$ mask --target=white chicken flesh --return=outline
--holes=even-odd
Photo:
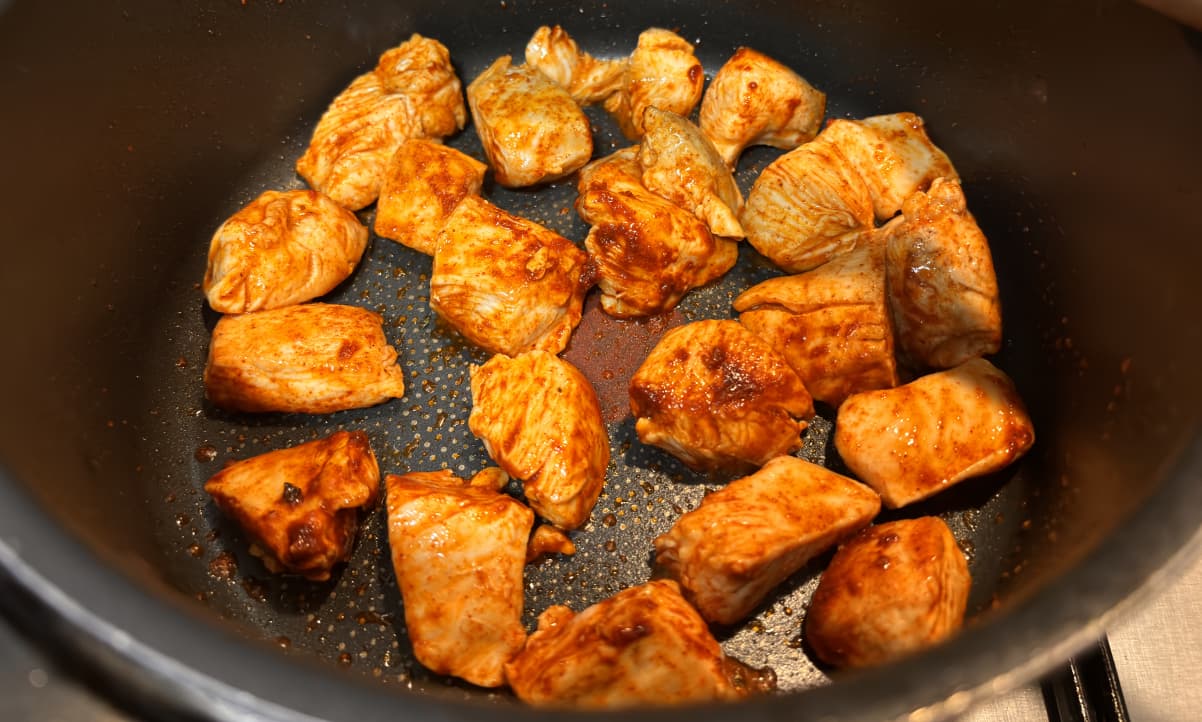
[[[526,65],[536,69],[565,89],[574,100],[581,105],[588,105],[603,101],[621,88],[629,59],[610,60],[593,58],[590,54],[579,50],[577,44],[560,25],[538,27],[525,48]]]
[[[540,615],[537,631],[531,634],[523,651],[505,667],[506,679],[519,699],[536,706],[565,708],[608,709],[645,705],[664,705],[738,699],[746,693],[731,681],[729,661],[701,617],[682,597],[677,584],[670,580],[658,580],[627,589],[576,614],[564,606],[552,606]]]
[[[877,490],[888,508],[898,508],[933,495],[961,481],[1000,470],[1022,456],[1034,442],[1034,427],[1010,378],[986,360],[974,359],[953,369],[934,373],[893,389],[864,392],[850,396],[838,409],[834,444],[846,464],[858,478]]]
[[[682,585],[686,597],[708,622],[733,624],[750,615],[774,588],[816,556],[869,524],[880,510],[880,498],[868,487],[814,464],[792,456],[778,456],[752,475],[734,480],[721,489],[705,496],[700,506],[680,517],[669,532],[655,539],[656,562]]]
[[[855,249],[815,269],[801,274],[769,279],[745,291],[733,302],[741,323],[783,355],[815,399],[837,408],[851,393],[896,386],[898,382],[894,335],[886,290],[884,235],[879,231],[866,231],[873,236],[861,239]]]
[[[272,309],[308,301],[326,294],[351,275],[367,245],[369,233],[354,215],[323,194],[314,191],[297,190],[293,191],[267,191],[226,220],[215,233],[211,241],[203,287],[210,306],[219,313],[235,314]]]
[[[713,143],[727,165],[733,168],[743,150],[750,145],[764,145],[789,150],[813,139],[818,133],[825,113],[826,97],[791,69],[761,53],[742,46],[715,74],[701,101],[699,124],[702,131]]]
[[[522,649],[527,637],[521,622],[523,606],[523,580],[527,543],[535,515],[517,500],[489,488],[491,483],[475,483],[460,479],[447,470],[435,472],[416,472],[386,477],[388,533],[393,565],[403,600],[406,627],[418,662],[437,673],[452,675],[486,688],[504,685],[504,666]]]
[[[487,165],[459,151],[439,143],[424,139],[410,139],[401,146],[390,160],[378,201],[373,228],[377,234],[430,256],[434,255],[439,234],[458,204],[467,196],[480,194]]]
[[[686,292],[716,279],[733,267],[737,259],[737,246],[735,242],[713,236],[703,222],[687,211],[647,189],[641,182],[642,170],[637,158],[638,148],[627,148],[588,165],[580,173],[576,209],[582,219],[592,227],[585,241],[586,250],[595,264],[603,311],[616,317],[635,317],[661,314],[674,308]]]
[[[512,66],[510,56],[502,56],[468,85],[467,95],[473,121],[498,183],[511,189],[555,180],[570,174],[587,163],[594,151],[589,122],[580,107],[564,88],[530,65]]]
[[[1002,324],[999,290],[988,242],[968,209],[959,181],[938,178],[926,193],[919,191],[906,199],[901,220],[891,223],[887,243],[886,265],[891,306],[900,350],[911,364],[918,367],[949,368],[976,357],[995,353],[1001,348]]]
[[[514,355],[536,348],[557,354],[565,348],[573,330],[581,319],[584,295],[593,282],[587,255],[570,241],[535,222],[511,214],[477,196],[464,197],[446,221],[437,241],[430,282],[430,306],[471,342],[490,352]]]
[[[448,50],[438,41],[414,34],[407,42],[384,53],[374,70],[358,77],[336,98],[320,119],[307,149],[296,165],[297,171],[313,189],[323,192],[348,210],[359,210],[375,201],[382,186],[387,162],[406,139],[415,137],[440,139],[464,127],[466,116],[462,86],[452,67]]]
[[[482,439],[490,456],[512,477],[523,480],[527,502],[540,516],[567,531],[585,524],[601,492],[611,452],[596,393],[587,379],[572,364],[544,351],[532,351],[512,358],[497,354],[485,364],[471,369],[472,410],[468,421],[472,433]]]
[[[962,626],[971,584],[967,562],[948,526],[935,516],[885,523],[867,528],[842,545],[823,574],[810,602],[804,629],[805,638],[820,659],[841,668],[857,668],[881,664],[935,644],[953,635]]]
[[[633,141],[641,138],[644,130],[643,119],[645,109],[651,106],[688,117],[701,99],[705,77],[704,68],[694,54],[693,46],[674,32],[660,28],[650,28],[639,35],[637,46],[630,58],[619,91],[608,97],[603,107],[613,115],[625,136]]]
[[[635,373],[630,383],[631,409],[640,441],[665,449],[695,470],[740,470],[763,465],[776,456],[790,454],[801,447],[801,434],[814,414],[812,400],[800,378],[774,349],[734,320],[704,320],[677,327],[665,334]]]
[[[745,236],[737,215],[743,208],[743,197],[732,174],[713,145],[691,121],[679,115],[648,106],[644,114],[644,132],[638,157],[643,170],[641,180],[646,188],[690,212],[705,223],[713,235],[735,239]]]

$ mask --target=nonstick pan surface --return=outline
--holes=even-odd
[[[224,463],[346,429],[365,430],[386,474],[446,467],[465,477],[489,464],[481,443],[467,431],[469,366],[487,359],[434,317],[427,302],[430,259],[375,237],[355,275],[324,300],[366,306],[382,313],[407,375],[407,396],[377,407],[323,416],[227,414],[203,402],[202,369],[214,315],[198,289],[210,235],[222,220],[264,190],[302,187],[292,168],[321,112],[351,79],[415,30],[445,43],[465,85],[502,53],[518,57],[538,24],[560,23],[595,56],[625,56],[646,26],[669,26],[694,43],[710,77],[739,45],[752,46],[787,63],[828,95],[828,117],[855,117],[905,110],[917,111],[963,175],[969,204],[991,241],[1002,293],[1006,343],[995,362],[1014,377],[1034,416],[1039,443],[1022,463],[1002,474],[970,481],[901,515],[937,514],[948,522],[969,558],[974,584],[968,612],[987,626],[996,623],[996,609],[1021,603],[1087,553],[1154,489],[1138,488],[1114,494],[1130,469],[1154,468],[1148,456],[1171,460],[1186,437],[1140,435],[1141,417],[1120,414],[1142,368],[1127,355],[1142,347],[1138,330],[1120,344],[1097,343],[1101,322],[1076,322],[1094,304],[1123,328],[1134,327],[1117,303],[1063,290],[1093,269],[1060,248],[1071,211],[1038,192],[1048,180],[1015,159],[1032,151],[1023,143],[1058,143],[1065,135],[1041,127],[1058,74],[1076,78],[1077,66],[1039,73],[1030,48],[1044,48],[1063,18],[1046,16],[1046,32],[981,9],[994,31],[965,39],[965,20],[934,6],[901,19],[887,8],[727,4],[554,4],[506,2],[468,8],[372,5],[251,4],[238,15],[206,9],[175,25],[150,7],[126,8],[127,35],[143,40],[129,65],[139,88],[160,89],[166,99],[122,98],[156,117],[203,128],[207,143],[162,163],[123,189],[143,201],[148,251],[140,258],[102,260],[91,276],[112,330],[86,342],[94,355],[111,341],[125,368],[92,373],[123,378],[122,388],[76,381],[93,398],[84,451],[97,478],[118,481],[131,520],[126,529],[102,529],[76,510],[61,510],[85,538],[135,536],[141,570],[285,656],[314,659],[338,675],[367,678],[388,687],[508,700],[426,672],[412,658],[388,553],[382,506],[367,516],[352,561],[327,584],[274,577],[246,553],[247,541],[211,504],[200,487]],[[626,408],[625,381],[666,327],[702,318],[729,317],[735,294],[779,272],[744,244],[736,269],[714,285],[693,292],[668,316],[641,322],[616,322],[598,312],[595,294],[565,356],[583,369],[601,394],[613,449],[606,487],[588,526],[573,535],[579,552],[527,567],[526,626],[550,603],[581,608],[649,577],[652,539],[722,480],[693,474],[663,452],[639,444]],[[812,663],[799,632],[809,596],[827,556],[793,576],[745,625],[715,630],[726,651],[751,666],[773,668],[781,690],[793,691],[827,684],[827,673]],[[487,183],[486,198],[580,243],[587,231],[572,209],[571,180],[536,190],[510,191]],[[143,128],[123,118],[111,132],[131,157],[170,144],[171,130]],[[821,408],[802,454],[841,470],[829,438],[834,412]],[[205,69],[186,71],[177,91],[152,62],[178,40]],[[743,191],[779,151],[757,148],[745,153],[738,170]],[[593,111],[597,157],[625,145],[608,117]],[[1007,43],[1008,70],[974,69],[971,62],[990,54],[983,37]],[[931,670],[932,690],[978,684],[945,667]],[[1093,620],[1121,595],[1114,591],[1080,604],[1080,619]],[[471,125],[447,143],[482,159]],[[1156,417],[1168,429],[1193,419],[1183,403]],[[1057,172],[1083,156],[1065,147]],[[1037,643],[1064,647],[1064,628]],[[157,22],[169,24],[175,33],[152,39]],[[996,93],[971,92],[978,82],[996,84]],[[170,223],[160,216],[187,205]],[[169,174],[190,167],[194,179]],[[985,120],[1009,112],[1006,124]],[[1175,386],[1186,397],[1197,387]]]

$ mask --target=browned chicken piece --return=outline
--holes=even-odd
[[[538,526],[529,540],[526,557],[527,564],[550,554],[574,555],[576,551],[575,545],[565,533],[555,526],[543,524]]]
[[[953,369],[932,374],[893,389],[860,393],[849,397],[838,409],[835,436],[836,448],[853,473],[876,490],[889,508],[898,508],[933,495],[965,479],[998,471],[1021,457],[1034,442],[1034,428],[1011,379],[984,359],[975,359]]]
[[[404,395],[403,371],[397,363],[397,351],[386,342],[381,315],[359,307],[327,304],[308,304],[221,318],[213,330],[204,378],[206,396],[214,405],[231,411],[323,413],[370,406]]]
[[[427,255],[434,255],[438,236],[452,212],[465,197],[480,194],[487,166],[466,154],[437,142],[425,139],[410,139],[401,146],[389,162],[378,201],[373,230],[380,236],[393,240]]]
[[[853,248],[860,233],[873,228],[872,202],[867,186],[837,147],[830,143],[810,142],[776,159],[760,174],[749,193],[740,219],[749,241],[755,249],[788,272],[797,273],[816,267]]]
[[[643,169],[641,180],[646,188],[690,212],[705,223],[713,235],[737,239],[745,236],[737,217],[743,206],[743,198],[732,174],[711,143],[691,121],[679,115],[648,106],[644,114],[644,135],[639,148],[639,162]]]
[[[742,46],[719,70],[712,80],[701,102],[699,124],[702,131],[713,143],[727,165],[733,168],[744,148],[753,145],[764,145],[790,150],[813,139],[818,133],[825,113],[826,96],[789,68],[759,52]]]
[[[933,645],[953,635],[963,624],[971,582],[966,560],[945,522],[933,516],[885,523],[865,529],[840,547],[814,592],[805,623],[805,637],[819,658],[837,667],[856,668],[880,664]]]
[[[384,181],[385,168],[399,146],[409,137],[442,138],[464,127],[466,116],[461,84],[452,67],[447,49],[437,41],[414,34],[407,42],[384,53],[374,70],[358,77],[333,102],[320,119],[307,149],[297,163],[297,171],[311,187],[328,195],[339,204],[351,210],[363,208],[375,200]]]
[[[601,102],[619,90],[623,82],[628,59],[612,60],[599,59],[579,50],[576,43],[560,25],[538,27],[525,49],[526,64],[538,70],[566,90],[577,103],[585,105]]]
[[[218,508],[237,522],[252,541],[251,552],[260,557],[269,571],[297,574],[316,581],[328,580],[334,566],[349,559],[358,527],[360,510],[373,507],[377,499],[380,476],[377,462],[364,431],[337,431],[328,437],[288,448],[275,450],[228,465],[205,483],[205,491],[211,495]]]
[[[521,622],[523,607],[523,576],[528,538],[534,521],[533,512],[518,501],[487,487],[458,478],[448,470],[433,472],[416,472],[386,477],[388,531],[392,560],[403,601],[406,627],[418,662],[436,673],[455,676],[482,687],[497,687],[504,684],[504,666],[522,649],[527,637]]]
[[[855,249],[817,268],[802,274],[769,279],[745,291],[735,300],[734,308],[741,313],[739,321],[783,355],[815,399],[837,408],[851,393],[897,386],[898,380],[893,331],[886,289],[884,235],[870,230]]]
[[[662,28],[651,28],[640,33],[637,45],[629,60],[620,90],[606,99],[604,109],[613,115],[623,133],[632,140],[640,139],[644,133],[643,120],[645,109],[651,106],[688,117],[701,99],[705,77],[704,69],[700,61],[694,56],[694,46],[675,33]]]
[[[477,196],[466,197],[449,217],[438,239],[430,283],[430,304],[437,313],[473,343],[490,352],[514,355],[535,348],[557,353],[563,350],[581,317],[584,297],[593,280],[586,254],[564,237],[527,219],[509,213]]]
[[[510,56],[502,56],[468,86],[467,95],[473,121],[498,183],[511,188],[528,186],[561,178],[579,169],[591,158],[593,147],[590,125],[582,110],[565,89],[530,65],[512,66]]]
[[[667,331],[630,381],[631,410],[636,419],[636,431],[641,442],[665,449],[693,469],[741,470],[764,464],[776,456],[790,454],[801,447],[801,434],[814,414],[812,399],[798,376],[777,352],[734,320],[702,320]]]
[[[732,624],[751,614],[771,590],[819,554],[868,525],[880,510],[880,499],[870,488],[822,467],[792,456],[779,456],[758,471],[706,496],[698,508],[680,517],[669,531],[655,539],[656,562],[684,588],[685,596],[709,623]]]
[[[1002,326],[999,291],[988,242],[968,209],[958,180],[937,179],[926,193],[918,192],[908,198],[903,207],[903,220],[892,225],[888,238],[886,263],[890,301],[900,349],[912,364],[920,367],[949,368],[972,358],[997,352],[1001,346]]]
[[[925,132],[923,120],[913,113],[897,113],[858,120],[834,119],[822,132],[818,138],[838,146],[851,165],[864,179],[872,198],[875,216],[879,220],[889,219],[900,210],[905,199],[916,191],[926,190],[935,179],[941,177],[956,179],[957,174],[946,154],[932,143]]]
[[[586,523],[602,488],[609,459],[609,444],[596,394],[588,380],[571,364],[550,353],[535,350],[512,358],[499,354],[471,371],[472,410],[468,428],[483,441],[490,456],[512,477],[523,480],[527,502],[541,516],[562,529],[572,530]]]
[[[580,175],[576,208],[582,219],[592,226],[584,244],[596,268],[603,310],[614,317],[635,317],[659,314],[673,309],[687,291],[716,279],[732,268],[737,260],[736,242],[712,236],[704,223],[687,211],[645,188],[640,181],[642,169],[637,160],[637,148],[627,148],[586,166]]]
[[[519,699],[536,706],[595,709],[739,699],[745,692],[731,681],[728,659],[698,613],[684,600],[675,581],[657,580],[627,589],[576,614],[564,606],[551,606],[539,618],[538,630],[531,634],[524,649],[505,668],[506,679]]]
[[[297,190],[293,191],[267,191],[226,220],[216,231],[211,241],[203,287],[210,306],[219,313],[236,314],[276,308],[308,301],[328,293],[352,273],[366,248],[369,233],[355,216],[321,193]]]

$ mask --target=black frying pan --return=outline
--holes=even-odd
[[[1202,107],[1202,69],[1188,33],[1127,5],[983,8],[708,3],[490,4],[355,3],[347,5],[249,3],[177,11],[149,3],[74,10],[18,3],[0,16],[0,90],[9,102],[2,148],[12,170],[5,178],[8,260],[1,279],[14,345],[3,361],[4,397],[0,541],[10,615],[154,713],[169,707],[211,717],[247,710],[286,717],[285,707],[321,717],[513,715],[508,697],[428,674],[411,658],[379,509],[368,518],[351,563],[328,584],[270,577],[199,489],[221,463],[347,428],[366,430],[386,473],[447,467],[466,476],[489,462],[466,426],[468,365],[486,358],[435,319],[426,302],[429,259],[377,237],[355,275],[328,298],[379,309],[409,373],[407,397],[376,408],[321,417],[228,415],[203,403],[200,375],[214,316],[196,287],[215,225],[264,189],[300,186],[292,168],[325,104],[383,51],[417,31],[445,42],[465,84],[501,53],[519,55],[538,24],[560,23],[593,55],[626,55],[643,27],[666,25],[694,42],[709,75],[740,45],[750,45],[787,63],[828,94],[831,118],[914,109],[958,166],[971,207],[992,243],[1003,299],[1007,341],[996,362],[1014,377],[1034,416],[1039,443],[1017,468],[962,485],[903,514],[938,514],[950,523],[972,563],[971,627],[957,640],[898,665],[828,681],[799,636],[806,603],[825,558],[796,574],[746,625],[715,630],[728,652],[754,666],[773,666],[785,695],[703,712],[717,717],[890,716],[933,703],[932,713],[948,713],[991,689],[1009,687],[1059,661],[1093,634],[1115,606],[1165,566],[1199,526],[1197,334],[1187,314],[1199,306],[1196,150],[1190,145]],[[689,295],[670,319],[616,325],[592,307],[566,354],[593,378],[609,415],[614,461],[590,525],[576,535],[577,556],[550,559],[527,569],[527,624],[552,602],[580,608],[648,577],[650,541],[719,480],[695,476],[666,454],[639,444],[623,411],[622,383],[667,324],[728,315],[734,294],[778,272],[745,246],[737,269],[719,283]],[[485,186],[490,200],[580,241],[587,230],[570,209],[575,190],[569,181],[532,192]],[[805,455],[835,465],[827,412],[807,435]],[[778,152],[754,148],[739,163],[743,189]],[[595,113],[598,156],[625,144],[603,114]],[[479,143],[470,127],[448,143],[479,157]]]

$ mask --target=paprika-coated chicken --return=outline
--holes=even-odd
[[[671,530],[655,539],[656,563],[681,584],[685,595],[707,621],[722,624],[734,624],[751,614],[774,588],[816,556],[869,524],[881,508],[879,496],[866,486],[795,456],[778,456],[751,475],[732,481],[721,489],[705,496],[699,507],[678,518]]]
[[[584,375],[568,362],[544,351],[535,350],[512,358],[498,354],[483,365],[471,369],[472,410],[468,421],[470,430],[483,441],[490,456],[511,476],[523,481],[526,500],[539,515],[566,531],[585,525],[602,489],[611,451],[596,393]]]
[[[357,532],[360,510],[371,508],[377,500],[380,476],[377,462],[364,431],[337,431],[328,437],[254,456],[228,465],[205,482],[205,491],[211,495],[217,507],[237,522],[252,541],[251,553],[259,556],[270,571],[302,575],[317,582],[327,580],[333,567],[349,558]]]
[[[528,66],[535,68],[567,91],[574,101],[583,106],[603,101],[621,88],[629,59],[612,60],[598,59],[585,52],[579,50],[577,44],[560,25],[538,27],[525,48],[525,59]]]
[[[644,114],[644,135],[639,147],[639,162],[643,169],[641,180],[646,188],[690,212],[705,223],[713,235],[739,240],[745,235],[737,217],[743,206],[743,197],[730,170],[724,163],[711,143],[691,121],[679,115],[648,106]]]
[[[297,171],[313,189],[323,192],[348,210],[359,210],[375,201],[384,180],[384,172],[390,158],[406,139],[415,137],[440,139],[464,127],[466,116],[461,83],[455,74],[447,48],[437,41],[414,34],[408,41],[382,54],[375,69],[356,78],[347,89],[338,95],[320,119],[307,149],[296,165]]]
[[[814,140],[782,155],[762,171],[748,195],[740,219],[749,241],[755,249],[786,271],[796,273],[816,267],[853,248],[860,233],[873,228],[872,201],[864,181],[836,146]]]
[[[352,273],[366,248],[369,233],[354,215],[323,194],[309,190],[277,191],[268,190],[228,219],[216,231],[211,241],[203,287],[210,306],[219,313],[234,314],[271,309],[308,301],[328,293]]]
[[[528,541],[535,515],[520,502],[491,488],[491,478],[484,483],[462,480],[446,469],[435,472],[414,472],[386,477],[388,533],[392,561],[403,600],[406,628],[418,662],[437,673],[455,676],[482,687],[500,687],[504,682],[503,666],[518,653],[527,639],[521,620],[523,605],[523,577]]]
[[[820,140],[835,144],[866,183],[872,200],[876,218],[883,221],[892,217],[900,210],[905,199],[918,190],[926,190],[935,179],[941,177],[956,179],[957,174],[946,154],[933,144],[926,134],[923,119],[912,113],[905,112],[866,118],[862,120],[834,119],[819,135]]]
[[[988,241],[969,212],[959,181],[938,178],[927,192],[918,191],[906,199],[901,220],[891,224],[887,239],[886,265],[891,305],[900,351],[916,367],[950,368],[969,359],[998,352],[1001,344],[1002,324],[999,291]]]
[[[896,386],[898,382],[894,335],[886,290],[884,232],[866,231],[852,251],[806,273],[769,279],[745,291],[733,302],[741,323],[779,352],[802,379],[813,398],[837,408],[851,393]]]
[[[534,348],[557,353],[565,348],[573,330],[580,321],[585,293],[592,284],[592,271],[585,253],[564,237],[529,220],[510,214],[476,195],[464,198],[447,220],[438,239],[430,283],[430,306],[470,341],[490,352],[514,355]]]
[[[480,194],[487,165],[455,149],[427,139],[410,139],[401,145],[389,162],[377,205],[374,228],[377,235],[393,240],[427,255],[434,255],[439,234],[452,212],[465,197]]]
[[[636,431],[641,442],[665,449],[693,469],[741,470],[762,465],[777,456],[789,454],[801,448],[801,433],[814,413],[811,397],[799,377],[776,351],[733,320],[703,320],[668,330],[636,372],[630,383],[631,410],[636,420]]]
[[[539,616],[538,629],[530,636],[524,649],[505,667],[506,679],[519,699],[536,706],[593,709],[630,707],[640,705],[663,705],[738,699],[746,694],[730,680],[729,661],[701,617],[683,598],[675,581],[658,580],[624,590],[575,614],[565,606],[551,606]]]
[[[953,369],[934,373],[893,389],[864,392],[850,396],[838,409],[834,441],[841,457],[855,475],[877,491],[888,508],[897,508],[929,497],[965,479],[1000,470],[1022,456],[1034,442],[1034,428],[1011,379],[985,359],[975,359]]]
[[[713,143],[728,166],[734,167],[744,148],[753,145],[764,145],[789,150],[813,139],[819,131],[825,112],[826,97],[791,69],[753,49],[741,47],[715,74],[701,101],[699,124],[702,131]]]
[[[403,371],[397,363],[397,353],[385,337],[381,315],[355,306],[313,303],[220,318],[213,331],[204,376],[206,398],[216,406],[232,411],[324,413],[370,406],[404,395]]]
[[[511,188],[528,186],[555,180],[574,172],[590,160],[593,150],[590,125],[582,110],[565,89],[530,65],[512,65],[510,56],[501,56],[468,86],[467,95],[473,121],[498,183]]]
[[[613,115],[624,135],[631,140],[637,140],[644,134],[643,115],[646,108],[654,107],[688,117],[701,99],[705,77],[704,68],[694,54],[694,46],[672,31],[660,28],[651,28],[639,34],[638,43],[629,60],[619,91],[608,97],[603,107]]]
[[[585,247],[595,265],[603,310],[615,317],[635,317],[659,314],[673,309],[687,291],[716,279],[733,267],[737,259],[737,246],[735,242],[713,236],[704,223],[687,211],[647,189],[641,182],[642,169],[637,158],[638,148],[627,148],[588,165],[580,173],[576,208],[582,219],[593,226],[585,240]]]
[[[823,574],[810,602],[804,629],[805,638],[820,659],[838,667],[855,668],[880,664],[932,645],[953,635],[962,626],[971,582],[966,560],[947,525],[936,517],[924,517],[890,522],[866,528],[841,546]]]

